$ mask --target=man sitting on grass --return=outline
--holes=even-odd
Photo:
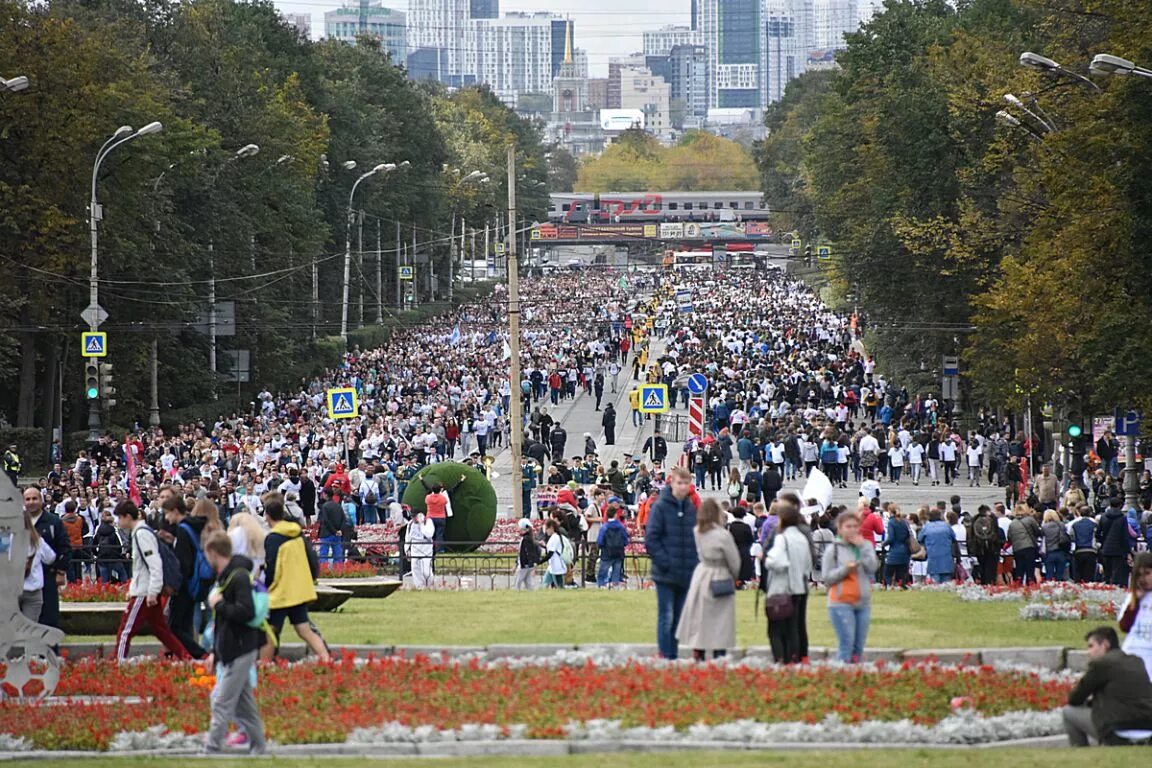
[[[1116,732],[1128,730],[1152,730],[1152,685],[1142,659],[1121,651],[1117,633],[1113,628],[1105,626],[1094,629],[1086,635],[1087,651],[1090,660],[1086,672],[1069,696],[1069,704],[1063,711],[1064,725],[1071,747],[1088,747],[1090,739],[1101,745],[1128,743]]]

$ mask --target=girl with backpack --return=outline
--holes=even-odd
[[[563,532],[559,523],[553,518],[546,520],[545,529],[547,537],[546,548],[548,559],[548,564],[544,579],[544,586],[549,587],[563,589],[565,579],[568,569],[568,564],[565,553],[571,546]]]

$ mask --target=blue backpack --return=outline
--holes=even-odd
[[[195,601],[201,601],[207,598],[208,593],[215,580],[215,574],[200,544],[199,538],[192,527],[187,522],[181,522],[180,526],[189,536],[193,543],[195,551],[195,557],[192,574],[188,579],[187,585],[189,593]]]

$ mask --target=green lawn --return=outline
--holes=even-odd
[[[656,597],[654,591],[538,590],[532,592],[494,591],[427,591],[403,590],[384,600],[352,599],[335,613],[319,613],[312,616],[331,644],[426,645],[486,645],[510,643],[655,643]],[[869,647],[921,648],[973,648],[1019,646],[1082,646],[1084,633],[1100,622],[1025,622],[1017,618],[1020,603],[966,603],[945,592],[874,592]],[[737,644],[742,647],[767,644],[763,613],[754,614],[754,592],[738,594],[737,621]],[[823,594],[812,595],[808,615],[810,641],[813,646],[835,646]],[[110,641],[114,638],[76,638],[70,640]],[[288,631],[285,640],[297,642],[292,632]]]
[[[895,765],[905,768],[984,768],[997,765],[1015,768],[1091,768],[1106,759],[1110,768],[1135,768],[1147,765],[1147,751],[1139,749],[1110,749],[1104,754],[1098,749],[1069,750],[1033,749],[898,750],[886,749],[867,749],[852,751],[797,751],[616,753],[542,758],[512,757],[469,758],[421,759],[370,760],[358,757],[332,758],[274,758],[276,766],[286,768],[305,768],[349,762],[374,768],[425,768],[431,764],[439,768],[502,768],[509,765],[546,765],[552,768],[758,768],[777,766],[791,768],[825,768],[829,765],[850,762],[854,768],[890,768]],[[36,765],[45,768],[165,768],[172,764],[170,759],[110,758],[76,760],[37,760]],[[219,768],[261,765],[266,761],[247,759],[211,759],[196,762]]]

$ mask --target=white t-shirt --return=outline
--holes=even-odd
[[[924,450],[922,445],[913,441],[908,446],[907,450],[909,463],[914,464],[923,464]]]
[[[563,545],[560,534],[554,532],[549,539],[546,545],[546,550],[549,554],[548,573],[555,575],[564,575],[567,571],[567,566],[563,559],[562,553]]]
[[[1122,642],[1121,648],[1124,652],[1140,657],[1144,662],[1150,676],[1152,676],[1152,593],[1146,593],[1141,600],[1138,612],[1132,627]],[[1120,611],[1121,616],[1123,612],[1123,606]],[[1128,599],[1132,599],[1131,595]]]
[[[902,450],[896,446],[892,446],[888,451],[889,462],[892,467],[903,467],[904,463],[904,455]]]

